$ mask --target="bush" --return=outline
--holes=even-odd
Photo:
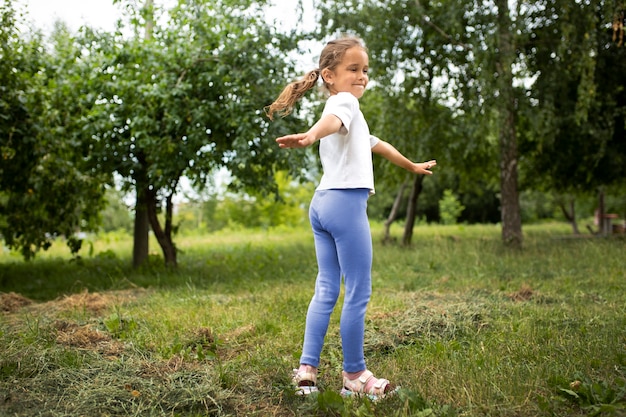
[[[455,224],[457,220],[465,208],[460,202],[457,196],[449,189],[445,189],[443,197],[439,202],[439,206],[441,222],[446,225]]]

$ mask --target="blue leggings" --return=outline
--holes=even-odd
[[[310,206],[309,215],[314,235],[318,269],[314,295],[308,308],[302,355],[300,363],[318,367],[325,336],[327,332],[331,314],[339,297],[342,275],[344,280],[345,290],[340,326],[343,354],[343,369],[347,372],[358,372],[366,369],[363,349],[364,339],[365,314],[371,293],[372,242],[367,212],[368,189],[334,189],[316,191]]]

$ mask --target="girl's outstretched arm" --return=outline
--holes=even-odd
[[[305,133],[292,134],[277,138],[276,141],[281,148],[301,148],[309,146],[326,136],[338,132],[342,125],[341,120],[336,116],[332,114],[328,114],[323,117]]]
[[[380,139],[379,142],[372,148],[372,152],[380,155],[394,164],[411,172],[417,174],[430,175],[434,174],[429,170],[433,167],[437,165],[436,159],[425,162],[419,163],[412,162],[403,155],[392,145]]]

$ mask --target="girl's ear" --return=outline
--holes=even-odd
[[[322,77],[324,82],[328,84],[333,84],[333,78],[334,74],[333,73],[330,69],[326,68],[325,68],[321,71],[321,75]]]

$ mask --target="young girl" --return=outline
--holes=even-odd
[[[324,173],[310,204],[309,215],[313,231],[318,267],[315,291],[308,309],[300,367],[294,370],[293,380],[299,394],[304,395],[317,391],[317,369],[331,314],[338,299],[342,277],[345,289],[340,325],[343,354],[343,395],[364,394],[376,399],[384,396],[393,389],[388,379],[377,378],[367,369],[364,357],[364,328],[366,308],[370,299],[371,289],[372,242],[367,212],[367,199],[374,191],[372,152],[381,155],[396,165],[416,174],[432,175],[430,169],[436,165],[436,160],[420,163],[411,162],[390,144],[371,135],[358,103],[368,83],[368,54],[361,40],[354,37],[344,37],[329,42],[322,51],[318,68],[308,73],[300,80],[287,85],[278,98],[266,110],[271,120],[276,112],[284,117],[290,113],[295,103],[322,78],[324,87],[330,94],[321,117],[307,132],[284,136],[276,139],[280,148],[302,148],[320,141],[319,152]]]

